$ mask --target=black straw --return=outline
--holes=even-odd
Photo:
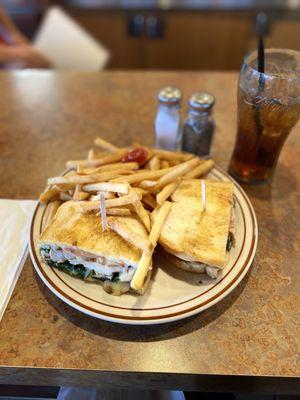
[[[263,37],[267,34],[268,30],[268,19],[266,14],[262,12],[257,14],[256,21],[256,32],[258,37],[257,60],[257,67],[259,74],[258,86],[255,98],[253,103],[254,111],[254,119],[256,127],[257,139],[255,145],[255,149],[252,150],[256,153],[260,152],[259,151],[260,145],[262,139],[263,131],[263,127],[261,121],[260,115],[261,101],[265,87],[265,74],[264,76],[265,68],[265,59],[264,42]]]
[[[264,73],[265,66],[265,62],[264,47],[263,36],[260,35],[258,39],[258,56],[257,54],[258,62],[258,72],[260,73]]]
[[[258,39],[257,62],[257,66],[259,74],[258,89],[254,101],[254,119],[256,126],[256,130],[258,138],[257,147],[258,147],[260,142],[263,131],[263,128],[260,119],[260,115],[261,97],[264,90],[265,84],[265,78],[264,74],[265,66],[265,62],[264,45],[263,36],[259,34]]]

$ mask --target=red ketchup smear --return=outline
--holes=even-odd
[[[148,154],[148,151],[142,147],[138,147],[140,148],[136,148],[130,151],[123,157],[121,161],[124,162],[136,162],[140,165],[142,165],[146,162]]]

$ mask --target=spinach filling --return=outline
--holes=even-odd
[[[85,280],[95,280],[117,282],[119,281],[119,273],[117,272],[113,273],[111,279],[103,277],[99,277],[93,276],[95,271],[85,268],[82,264],[72,265],[67,259],[63,262],[56,262],[52,260],[48,256],[47,258],[43,257],[49,266],[53,267],[74,277]],[[40,250],[48,255],[50,252],[50,248],[43,247]]]
[[[87,270],[84,266],[80,264],[76,265],[73,265],[68,261],[67,260],[61,263],[55,262],[50,259],[47,259],[47,263],[52,267],[56,268],[61,271],[65,272],[71,275],[72,276],[82,279],[88,279],[92,273],[92,271]]]
[[[233,238],[231,233],[229,233],[226,246],[226,251],[230,251],[233,245]]]

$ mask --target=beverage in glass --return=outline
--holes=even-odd
[[[299,119],[300,113],[300,53],[292,50],[269,49],[265,51],[265,73],[258,72],[256,51],[246,56],[240,73],[238,88],[238,131],[234,150],[229,167],[229,173],[238,180],[247,183],[256,183],[268,181],[273,175],[281,149],[290,132]]]

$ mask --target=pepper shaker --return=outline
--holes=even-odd
[[[211,94],[199,92],[192,95],[189,101],[189,107],[188,116],[184,124],[182,136],[182,150],[196,154],[201,157],[210,157],[210,149],[213,137],[215,127],[215,123],[212,114],[212,110],[215,100]]]

